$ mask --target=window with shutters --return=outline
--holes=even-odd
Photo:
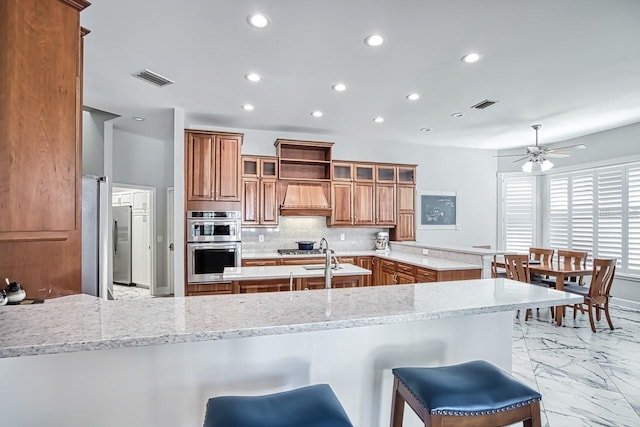
[[[535,196],[535,178],[532,176],[524,177],[506,177],[503,179],[502,192],[502,210],[503,214],[502,231],[504,249],[507,251],[512,251],[524,253],[528,253],[530,247],[534,246]]]
[[[548,187],[546,240],[549,246],[558,249],[569,249],[589,252],[589,265],[593,258],[617,258],[617,266],[620,273],[640,275],[640,163],[630,163],[622,166],[598,168],[568,173],[551,174],[547,176]]]

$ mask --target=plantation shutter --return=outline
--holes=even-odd
[[[628,256],[628,263],[627,267],[629,271],[636,274],[640,273],[640,165],[636,164],[628,168]]]
[[[569,248],[569,176],[550,176],[549,181],[549,222],[548,226],[549,234],[549,246],[553,248]]]
[[[598,226],[597,240],[594,242],[596,246],[596,253],[598,258],[607,258],[616,257],[620,266],[622,259],[622,196],[623,170],[620,168],[605,170],[598,170],[597,175]]]
[[[574,250],[588,252],[590,259],[593,255],[594,227],[594,193],[593,189],[594,173],[578,175],[572,176],[572,192],[571,203],[572,207],[571,218],[571,243],[568,247]]]
[[[530,247],[533,246],[534,226],[534,216],[535,184],[534,177],[515,177],[504,179],[504,198],[505,214],[504,219],[506,251],[513,251],[517,252],[528,253]]]

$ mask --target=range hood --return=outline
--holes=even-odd
[[[280,215],[285,216],[331,216],[331,207],[327,199],[327,194],[322,184],[316,183],[301,183],[291,182],[287,184],[283,202],[280,209]]]

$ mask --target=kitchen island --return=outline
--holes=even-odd
[[[40,305],[0,307],[3,334],[0,339],[0,399],[12,405],[2,416],[3,425],[132,426],[201,426],[206,399],[220,394],[259,394],[324,382],[332,386],[356,426],[387,426],[391,399],[391,367],[412,365],[435,366],[482,358],[510,371],[513,310],[535,307],[578,303],[582,297],[503,279],[487,279],[440,283],[256,294],[119,301],[106,301],[84,295],[65,297]],[[405,425],[412,426],[415,420],[409,418]]]

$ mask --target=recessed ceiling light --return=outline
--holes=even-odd
[[[259,82],[262,78],[262,76],[260,74],[256,73],[249,73],[245,75],[245,77],[248,81],[255,82]]]
[[[318,118],[322,117],[323,115],[322,111],[316,110],[317,111],[313,111],[311,114],[313,117]]]
[[[384,39],[381,35],[377,34],[373,34],[365,38],[365,44],[369,46],[376,47],[381,45],[384,43]]]
[[[421,130],[419,131],[425,132],[429,132],[432,130],[429,128],[424,127],[419,129]]]
[[[334,90],[340,92],[345,91],[347,87],[346,86],[345,84],[341,83],[337,83],[332,86],[333,91]]]
[[[244,104],[243,106],[242,104],[242,109],[246,111],[253,111],[255,107],[251,104]]]
[[[143,121],[146,119],[143,117],[137,116],[133,116],[132,118],[137,121]]]
[[[378,123],[382,123],[384,122],[384,118],[380,116],[379,116],[372,118],[373,122]]]
[[[418,100],[420,97],[420,95],[416,93],[412,93],[406,96],[406,98],[407,100],[414,101]]]
[[[258,13],[257,14],[251,15],[247,18],[248,23],[254,27],[258,28],[262,28],[266,27],[269,23],[269,18],[265,15]]]
[[[474,63],[480,60],[483,56],[478,53],[474,52],[472,52],[465,55],[461,58],[462,61],[466,63]]]
[[[458,118],[463,117],[464,114],[460,112],[455,112],[457,113],[452,113],[451,116],[453,118]]]

